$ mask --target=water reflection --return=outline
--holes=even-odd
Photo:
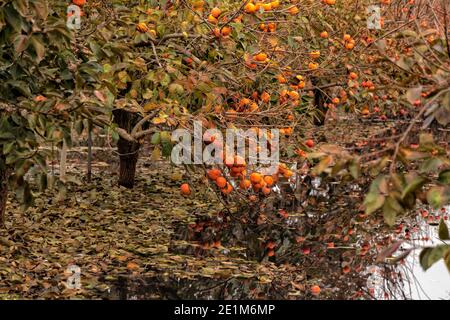
[[[425,272],[419,264],[419,258],[420,250],[416,250],[406,259],[403,272],[409,275],[411,280],[408,284],[411,298],[420,300],[427,299],[441,299],[450,300],[450,274],[442,258]],[[436,226],[429,226],[422,218],[422,220],[419,226],[427,236],[422,237],[417,241],[413,241],[414,245],[429,246],[440,244],[442,244],[442,241],[438,239],[437,230]],[[450,214],[450,206],[446,206],[445,211],[431,211],[432,216],[438,216],[448,217]]]

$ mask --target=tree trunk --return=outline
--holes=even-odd
[[[88,135],[88,152],[87,171],[87,179],[88,183],[91,183],[92,179],[92,124],[90,120],[88,120],[88,129],[87,127]]]
[[[137,163],[140,144],[135,142],[131,142],[123,138],[119,138],[118,145],[118,151],[120,160],[119,179],[119,185],[123,186],[127,188],[133,188]],[[131,133],[132,128],[136,125],[140,118],[139,116],[133,113],[121,109],[117,109],[113,111],[114,118],[114,122],[121,128],[125,130],[129,133]]]
[[[60,153],[60,175],[59,173],[60,179],[64,180],[66,175],[67,161],[67,144],[65,139],[64,138],[63,143]]]
[[[314,118],[314,124],[320,126],[324,125],[327,111],[327,107],[325,105],[328,101],[329,100],[325,93],[321,89],[317,88],[316,87],[313,91],[314,95],[314,105],[317,111],[317,112]],[[319,85],[319,81],[318,78],[314,77],[311,80],[312,84],[317,87]]]
[[[3,227],[5,223],[5,216],[6,206],[8,194],[8,180],[10,173],[10,169],[6,166],[5,161],[5,157],[2,153],[2,155],[0,155],[0,227]]]

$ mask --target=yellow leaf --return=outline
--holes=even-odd
[[[130,262],[132,261],[128,262],[127,267],[128,270],[135,271],[139,269],[139,265],[134,262]]]
[[[151,121],[155,124],[159,124],[167,122],[166,121],[166,119],[158,117],[155,118]]]

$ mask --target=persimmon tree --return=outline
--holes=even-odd
[[[364,72],[363,87],[367,87],[367,81],[372,82],[377,89],[360,91],[354,96],[359,101],[368,101],[363,110],[366,117],[375,116],[384,121],[391,117],[400,124],[387,135],[383,137],[374,137],[374,144],[380,143],[378,147],[369,152],[356,156],[341,149],[325,146],[319,147],[318,152],[309,154],[308,158],[317,164],[312,170],[315,175],[325,173],[330,176],[352,175],[355,179],[361,174],[361,170],[374,178],[368,190],[364,203],[366,215],[381,211],[388,226],[394,226],[400,217],[407,215],[418,205],[428,205],[437,210],[448,204],[450,200],[450,182],[447,176],[450,164],[448,145],[448,137],[450,86],[449,78],[450,66],[450,54],[448,36],[448,4],[442,2],[430,7],[411,6],[399,14],[394,11],[387,11],[388,18],[399,23],[400,27],[375,40],[367,46],[370,60],[376,60],[377,71],[384,71],[377,75],[368,70]],[[440,258],[444,258],[448,266],[449,247],[444,245],[434,248],[425,248],[421,256],[421,263],[425,270]],[[441,219],[439,236],[441,240],[448,239],[448,231],[445,222]],[[369,47],[378,48],[372,52]]]
[[[8,0],[0,3],[0,108],[1,112],[0,129],[0,220],[3,225],[8,185],[15,190],[18,196],[26,206],[32,203],[33,193],[28,182],[28,177],[35,177],[39,188],[43,189],[55,183],[54,176],[47,173],[47,160],[53,154],[45,147],[61,145],[63,138],[70,144],[70,126],[74,121],[79,123],[92,92],[96,67],[94,62],[79,59],[73,40],[73,35],[66,25],[66,5],[61,3],[56,4],[45,0]],[[73,180],[73,176],[66,179]]]
[[[169,1],[164,4],[152,4],[147,1],[77,1],[83,11],[81,30],[69,32],[65,26],[65,3],[49,8],[44,0],[26,1],[13,0],[2,3],[0,17],[2,132],[2,204],[6,201],[6,181],[8,177],[27,203],[31,192],[23,175],[37,164],[45,171],[46,152],[38,148],[44,142],[58,143],[68,137],[67,124],[82,119],[109,130],[117,142],[120,161],[119,184],[129,188],[133,187],[140,146],[150,137],[154,148],[152,159],[170,155],[173,144],[169,132],[176,128],[192,128],[194,120],[201,121],[205,128],[230,129],[252,128],[256,136],[264,135],[262,128],[280,128],[282,156],[277,172],[268,176],[235,155],[233,150],[225,150],[222,165],[203,167],[212,187],[229,209],[237,204],[247,206],[250,211],[232,222],[249,225],[255,256],[275,258],[279,253],[297,255],[291,248],[306,250],[304,236],[320,229],[320,217],[313,217],[296,229],[294,224],[286,227],[289,210],[297,209],[307,195],[305,190],[316,177],[339,183],[363,177],[368,194],[361,207],[368,215],[381,210],[388,225],[394,225],[396,216],[408,213],[420,199],[438,208],[448,202],[448,146],[445,139],[449,116],[449,80],[448,9],[445,4],[432,6],[402,1],[381,1],[383,18],[380,30],[368,30],[366,8],[372,1],[329,0],[285,1]],[[305,138],[304,123],[324,124],[325,114],[332,119],[337,109],[353,113],[361,120],[386,121],[393,120],[404,124],[381,137],[372,137],[378,149],[360,148],[353,152],[332,144],[325,144]],[[191,195],[191,187],[185,182],[180,189],[185,196]],[[215,143],[215,137],[203,136],[204,144]],[[248,147],[258,149],[257,145],[248,138]],[[340,232],[350,233],[351,227],[340,227]],[[47,183],[46,173],[41,175],[42,186]]]
[[[36,0],[34,1],[3,1],[0,6],[0,80],[1,132],[0,177],[1,181],[0,200],[0,221],[4,223],[4,214],[7,196],[8,183],[12,185],[26,204],[31,202],[31,192],[28,184],[24,177],[33,167],[42,167],[44,173],[41,177],[43,186],[47,183],[45,170],[47,153],[39,148],[43,140],[53,141],[58,140],[64,135],[63,128],[70,115],[57,109],[74,88],[74,76],[70,69],[70,36],[63,19],[52,12],[46,1]]]
[[[100,17],[110,14],[108,23],[101,23],[96,15],[87,14],[84,25],[97,25],[97,30],[82,40],[83,45],[103,67],[102,82],[98,89],[112,112],[118,135],[121,164],[119,184],[132,187],[138,150],[144,136],[157,130],[154,141],[163,141],[165,155],[169,145],[159,131],[186,125],[194,119],[202,120],[207,127],[255,126],[259,123],[282,128],[288,136],[302,120],[322,122],[325,111],[347,102],[347,91],[336,89],[355,85],[347,82],[350,73],[356,74],[357,56],[352,51],[359,46],[351,34],[359,34],[365,27],[365,21],[360,17],[356,24],[346,19],[356,12],[363,11],[363,3],[347,11],[342,10],[344,3],[310,1],[283,3],[276,1],[261,3],[234,1],[219,3],[199,1],[176,1],[165,6],[150,6],[148,2],[127,2],[126,7],[118,0],[111,11],[101,11],[101,7],[92,8],[86,5],[86,12],[100,10]],[[335,88],[332,94],[329,88]]]

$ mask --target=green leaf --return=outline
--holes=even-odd
[[[433,137],[431,134],[425,133],[421,133],[419,137],[419,143],[421,147],[425,147],[434,146],[434,142]]]
[[[406,93],[406,99],[407,99],[409,103],[413,104],[415,101],[420,99],[421,97],[422,90],[422,86],[419,86],[419,87],[408,89]]]
[[[439,209],[440,208],[449,201],[449,192],[447,188],[441,187],[433,187],[428,191],[426,196],[427,198],[428,203],[435,209]]]
[[[368,193],[365,198],[364,203],[365,209],[367,214],[370,214],[382,207],[385,201],[385,196],[382,195],[378,193],[372,192],[373,193]]]
[[[405,56],[401,56],[397,61],[393,60],[393,62],[401,68],[407,71],[409,71],[411,68],[412,64],[411,59],[406,58]]]
[[[448,92],[441,101],[440,108],[436,111],[435,115],[437,122],[443,126],[449,125],[450,121],[450,92]]]
[[[6,140],[15,139],[15,135],[10,132],[0,132],[0,140]]]
[[[404,29],[406,30],[403,30],[397,34],[397,37],[411,37],[417,39],[418,37],[417,33],[415,31],[408,29]]]
[[[401,151],[400,151],[403,157],[407,160],[418,160],[422,159],[429,158],[430,155],[428,153],[416,151],[408,149],[401,149]]]
[[[15,32],[20,33],[22,29],[22,19],[18,12],[11,7],[12,6],[7,6],[5,10],[4,9],[6,21],[10,24],[9,25],[14,29]]]
[[[36,56],[36,62],[39,63],[43,58],[45,54],[45,47],[41,40],[36,36],[32,36],[30,39],[30,41],[35,50]]]
[[[450,240],[450,236],[448,228],[443,218],[441,218],[438,229],[438,235],[441,240]]]
[[[31,96],[31,92],[30,90],[29,83],[27,83],[23,81],[13,80],[9,80],[11,81],[7,81],[6,84],[9,85],[19,92],[23,95],[27,97]]]
[[[389,207],[390,206],[385,206],[387,207],[383,207],[383,217],[386,224],[392,227],[395,223],[396,219],[396,212]]]
[[[446,184],[450,184],[450,169],[446,169],[446,170],[440,172],[438,179],[440,182]]]
[[[420,263],[422,267],[425,271],[429,269],[432,265],[441,259],[446,251],[450,249],[450,246],[446,245],[438,245],[440,246],[432,247],[427,247],[422,250],[419,257]]]
[[[151,154],[150,160],[151,159],[152,161],[156,161],[160,160],[161,154],[161,149],[160,151],[159,147],[155,147]]]
[[[444,163],[442,159],[438,157],[434,157],[426,160],[422,163],[420,167],[419,172],[424,173],[428,173],[432,172],[437,171],[440,166]]]
[[[331,155],[327,155],[329,156],[324,157],[311,171],[313,175],[318,175],[320,174],[330,166],[333,160],[333,158]]]
[[[15,147],[16,141],[10,141],[12,142],[5,143],[3,146],[3,154],[6,155],[10,153],[13,149],[14,145]]]
[[[420,176],[417,176],[412,179],[404,189],[402,193],[402,199],[406,199],[404,198],[411,193],[412,193],[421,188],[427,181],[428,180]]]
[[[151,138],[151,144],[156,145],[160,143],[161,139],[160,133],[158,132],[157,132],[153,134]]]
[[[111,133],[111,138],[112,136],[113,141],[117,141],[121,138],[120,137],[117,131],[113,130]]]
[[[18,54],[24,51],[28,46],[28,37],[25,35],[19,35],[15,38],[14,43],[15,52]]]
[[[446,266],[447,266],[448,271],[450,272],[450,246],[449,249],[443,254],[443,258]]]
[[[77,176],[73,175],[67,175],[62,179],[61,180],[65,183],[71,183],[75,184],[79,186],[83,184],[82,183],[80,179]]]
[[[41,19],[46,19],[48,15],[48,11],[47,2],[45,1],[34,1],[33,4],[35,10],[38,15]]]
[[[353,178],[356,179],[359,177],[360,173],[360,167],[359,160],[355,159],[357,160],[350,161],[352,162],[349,165],[349,171]]]
[[[171,83],[168,89],[171,94],[178,95],[182,95],[184,92],[184,87],[177,83]]]
[[[403,211],[403,208],[395,198],[391,196],[387,197],[382,209],[385,223],[389,225],[389,226],[393,226],[395,223],[396,218],[397,214]]]

